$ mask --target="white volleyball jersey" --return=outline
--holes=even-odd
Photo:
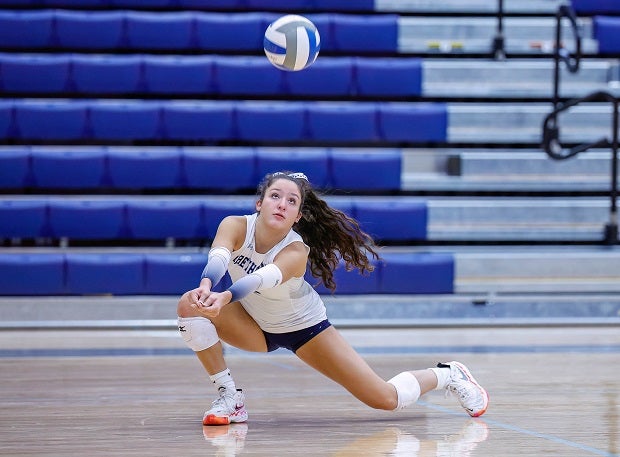
[[[326,319],[326,308],[318,293],[303,277],[294,277],[273,288],[263,289],[252,293],[240,300],[241,304],[264,331],[272,333],[284,333],[300,330],[314,325]],[[242,247],[232,253],[228,268],[229,273],[233,282],[270,263],[283,248],[296,241],[303,242],[301,236],[292,230],[288,233],[286,237],[267,252],[262,254],[255,251],[255,232],[257,213],[246,215],[247,226],[245,239]]]

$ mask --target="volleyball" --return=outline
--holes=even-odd
[[[285,15],[274,21],[267,27],[264,37],[264,51],[269,61],[277,68],[287,71],[300,71],[310,66],[317,58],[320,48],[320,35],[315,25],[308,19],[299,15]]]

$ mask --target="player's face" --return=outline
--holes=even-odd
[[[289,228],[299,220],[302,199],[301,198],[301,193],[296,183],[288,179],[277,179],[267,188],[263,199],[257,202],[257,210],[266,221],[275,226],[285,226]]]

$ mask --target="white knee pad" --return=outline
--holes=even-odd
[[[204,350],[214,345],[220,340],[215,327],[209,319],[202,317],[192,317],[186,318],[182,317],[178,317],[178,329],[181,336],[189,348],[196,352]]]
[[[396,388],[398,399],[398,404],[395,410],[400,410],[414,403],[419,399],[421,392],[420,384],[415,376],[410,372],[402,372],[386,382],[392,384]]]

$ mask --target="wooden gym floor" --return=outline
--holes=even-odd
[[[204,428],[199,421],[215,395],[197,360],[183,345],[174,330],[149,331],[141,330],[0,331],[0,380],[2,404],[0,419],[0,456],[266,456],[417,456],[421,457],[466,456],[618,456],[620,452],[620,332],[618,327],[600,327],[546,328],[354,329],[341,331],[385,379],[403,370],[433,366],[436,362],[456,359],[466,363],[482,385],[488,389],[491,401],[488,412],[480,419],[469,418],[454,399],[436,391],[427,395],[415,406],[398,413],[375,411],[358,402],[337,385],[308,368],[289,353],[249,354],[227,347],[227,356],[238,386],[244,387],[250,418],[247,424]]]

